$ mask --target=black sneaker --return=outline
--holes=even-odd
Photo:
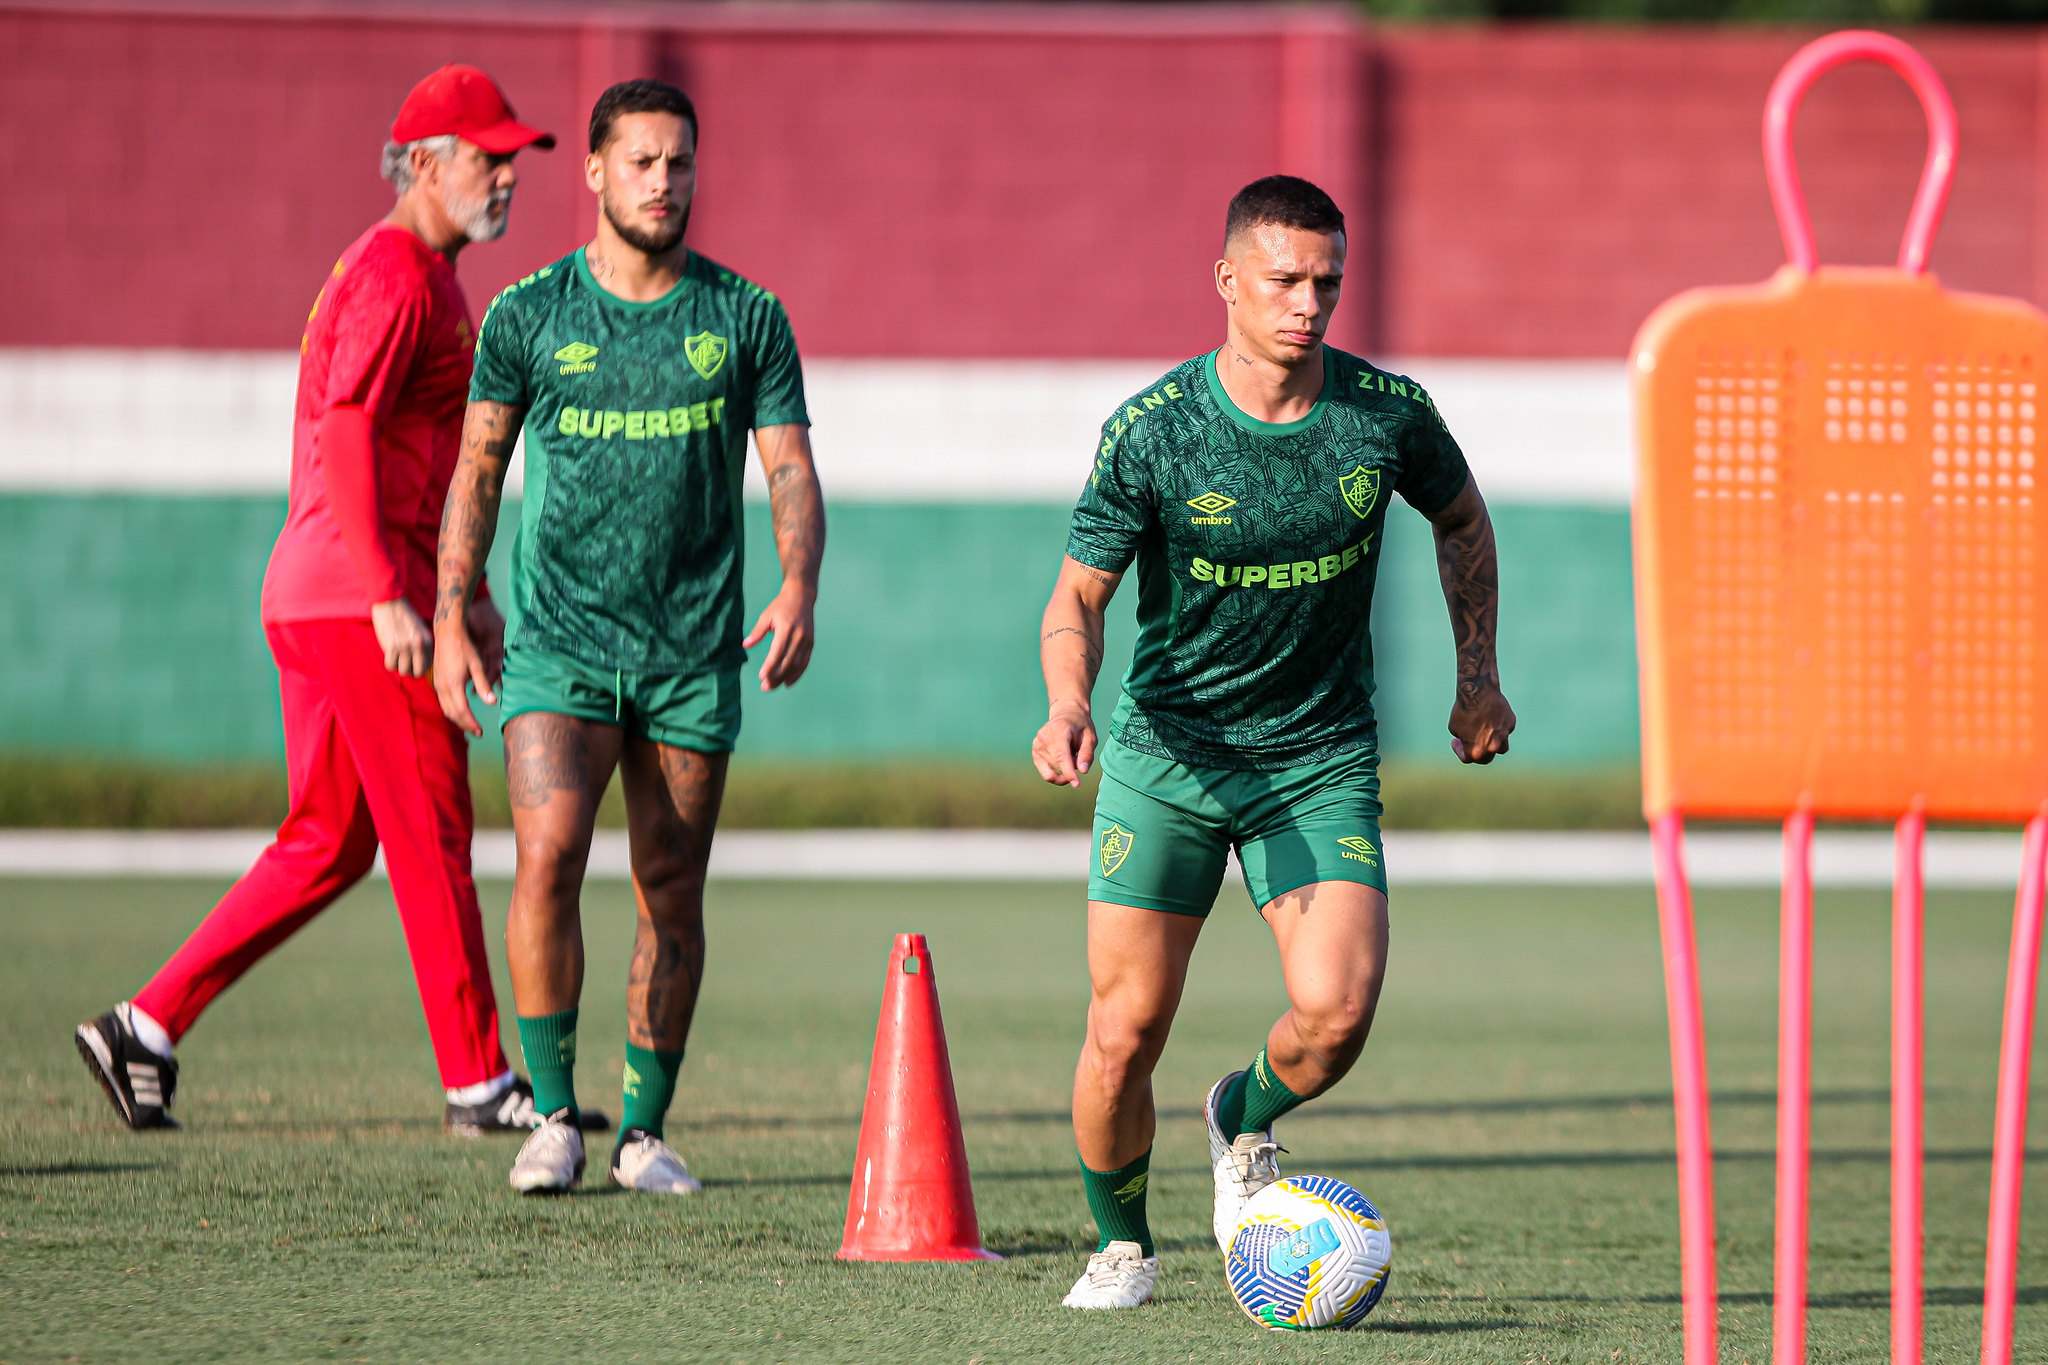
[[[443,1126],[452,1134],[465,1137],[479,1137],[494,1133],[529,1132],[540,1127],[544,1117],[535,1110],[533,1086],[526,1078],[515,1076],[511,1085],[497,1096],[476,1105],[446,1104]],[[610,1129],[609,1117],[601,1110],[579,1108],[581,1131],[602,1132]]]
[[[134,1130],[159,1128],[176,1129],[181,1126],[167,1113],[176,1092],[178,1063],[151,1050],[138,1040],[128,1023],[126,1002],[77,1028],[75,1043],[90,1072],[102,1087],[124,1122]]]

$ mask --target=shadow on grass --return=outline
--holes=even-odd
[[[1469,1115],[1500,1115],[1566,1112],[1597,1112],[1645,1108],[1671,1108],[1671,1096],[1668,1090],[1643,1094],[1501,1098],[1364,1105],[1314,1103],[1294,1113],[1295,1118],[1361,1119]],[[995,1111],[963,1115],[965,1122],[1014,1123],[1069,1122],[1070,1112],[1060,1111]],[[1816,1105],[1888,1104],[1890,1090],[1879,1088],[1815,1091],[1811,1101]],[[1775,1107],[1778,1098],[1773,1090],[1715,1092],[1711,1100],[1716,1107]],[[1202,1111],[1196,1107],[1158,1109],[1158,1117],[1166,1121],[1203,1118]]]
[[[1531,1294],[1498,1296],[1517,1302],[1538,1303],[1577,1303],[1591,1305],[1645,1304],[1681,1305],[1682,1295],[1666,1293],[1627,1297],[1615,1297],[1578,1294]],[[1890,1305],[1889,1290],[1874,1290],[1809,1296],[1809,1309],[1886,1310]],[[1930,1286],[1923,1290],[1923,1302],[1929,1306],[1981,1308],[1985,1294],[1981,1286]],[[1770,1306],[1776,1300],[1772,1291],[1721,1292],[1717,1302],[1729,1306]],[[2048,1304],[2048,1286],[2020,1286],[2016,1291],[2016,1303],[2023,1305]]]
[[[1506,1320],[1409,1321],[1381,1321],[1369,1319],[1363,1325],[1364,1331],[1419,1335],[1454,1334],[1524,1329],[1529,1325]]]
[[[1641,1108],[1670,1108],[1671,1094],[1661,1091],[1644,1094],[1503,1098],[1368,1105],[1317,1104],[1296,1112],[1299,1118],[1363,1119],[1430,1116],[1527,1114],[1561,1112],[1603,1112]],[[711,1114],[672,1119],[674,1126],[694,1130],[833,1128],[858,1127],[861,1115]],[[1071,1112],[1062,1110],[968,1112],[962,1116],[965,1123],[1007,1124],[1070,1123]],[[1815,1105],[1883,1104],[1889,1101],[1890,1091],[1881,1088],[1818,1090],[1811,1097]],[[1721,1107],[1776,1106],[1776,1092],[1761,1090],[1716,1092],[1712,1103]],[[1196,1107],[1158,1109],[1161,1121],[1199,1120],[1203,1113]]]
[[[369,1115],[290,1118],[216,1117],[201,1113],[187,1116],[187,1129],[204,1137],[209,1131],[284,1137],[313,1138],[351,1133],[440,1131],[443,1126],[441,1118],[417,1115],[399,1117]]]
[[[1443,1154],[1321,1159],[1316,1164],[1319,1175],[1357,1171],[1628,1167],[1650,1165],[1675,1166],[1675,1152],[1667,1151],[1586,1151]],[[706,1188],[787,1187],[846,1185],[852,1180],[852,1172],[706,1180]],[[1066,1166],[1050,1169],[982,1169],[973,1178],[984,1183],[1064,1181],[1076,1179],[1073,1167]],[[1815,1149],[1809,1157],[1813,1165],[1887,1164],[1891,1158],[1886,1148],[1854,1148],[1850,1149]],[[1989,1163],[1992,1154],[1988,1148],[1928,1149],[1923,1156],[1928,1163]],[[1716,1162],[1774,1163],[1774,1150],[1716,1151]],[[1153,1175],[1198,1177],[1212,1174],[1207,1167],[1153,1167]],[[2025,1156],[2029,1163],[2048,1161],[2048,1149],[2030,1149]]]
[[[28,1177],[127,1174],[158,1170],[162,1162],[106,1162],[74,1160],[33,1165],[14,1165],[0,1166],[0,1177]]]

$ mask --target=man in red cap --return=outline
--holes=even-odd
[[[141,992],[76,1030],[80,1053],[126,1123],[137,1129],[168,1126],[178,1072],[171,1050],[216,995],[369,872],[381,842],[444,1086],[448,1127],[466,1133],[533,1126],[531,1090],[506,1064],[469,859],[473,826],[464,735],[441,714],[429,675],[438,524],[457,454],[476,336],[453,266],[463,246],[503,235],[516,179],[513,156],[526,146],[553,147],[553,137],[519,122],[494,82],[477,68],[448,64],[421,81],[405,99],[382,156],[382,172],[398,194],[393,210],[345,250],[315,301],[302,339],[288,517],[263,582],[262,619],[280,675],[291,810],[273,842]],[[482,599],[465,622],[478,648],[493,661],[502,655],[503,618]]]

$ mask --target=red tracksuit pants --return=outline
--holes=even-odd
[[[133,1001],[180,1039],[216,996],[370,871],[381,840],[443,1085],[462,1087],[497,1077],[507,1070],[470,860],[473,825],[465,738],[441,713],[430,679],[405,677],[389,670],[367,619],[274,623],[266,631],[280,673],[290,810],[274,841]]]

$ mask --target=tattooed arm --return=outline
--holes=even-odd
[[[772,635],[772,642],[758,674],[762,692],[796,683],[806,671],[814,644],[814,612],[825,533],[825,516],[806,425],[790,423],[756,429],[755,440],[769,489],[774,536],[784,575],[782,588],[761,615],[742,645],[751,648]]]
[[[1457,656],[1457,692],[1449,723],[1453,751],[1462,762],[1484,764],[1506,751],[1517,720],[1500,687],[1496,650],[1498,606],[1498,573],[1495,537],[1488,512],[1476,483],[1468,478],[1464,488],[1452,502],[1430,517],[1434,530],[1440,577],[1452,624]]]
[[[1049,718],[1033,740],[1032,759],[1041,776],[1050,784],[1076,786],[1093,763],[1098,738],[1092,720],[1092,690],[1102,663],[1105,611],[1122,577],[1066,557],[1042,621],[1041,662],[1049,699]]]
[[[522,408],[496,402],[471,402],[466,410],[458,464],[450,485],[439,536],[433,673],[437,696],[445,715],[471,736],[481,736],[482,728],[470,709],[467,693],[472,683],[483,702],[495,704],[494,686],[502,649],[502,621],[491,608],[486,619],[476,619],[487,605],[473,600],[495,532],[503,484],[524,416]]]

